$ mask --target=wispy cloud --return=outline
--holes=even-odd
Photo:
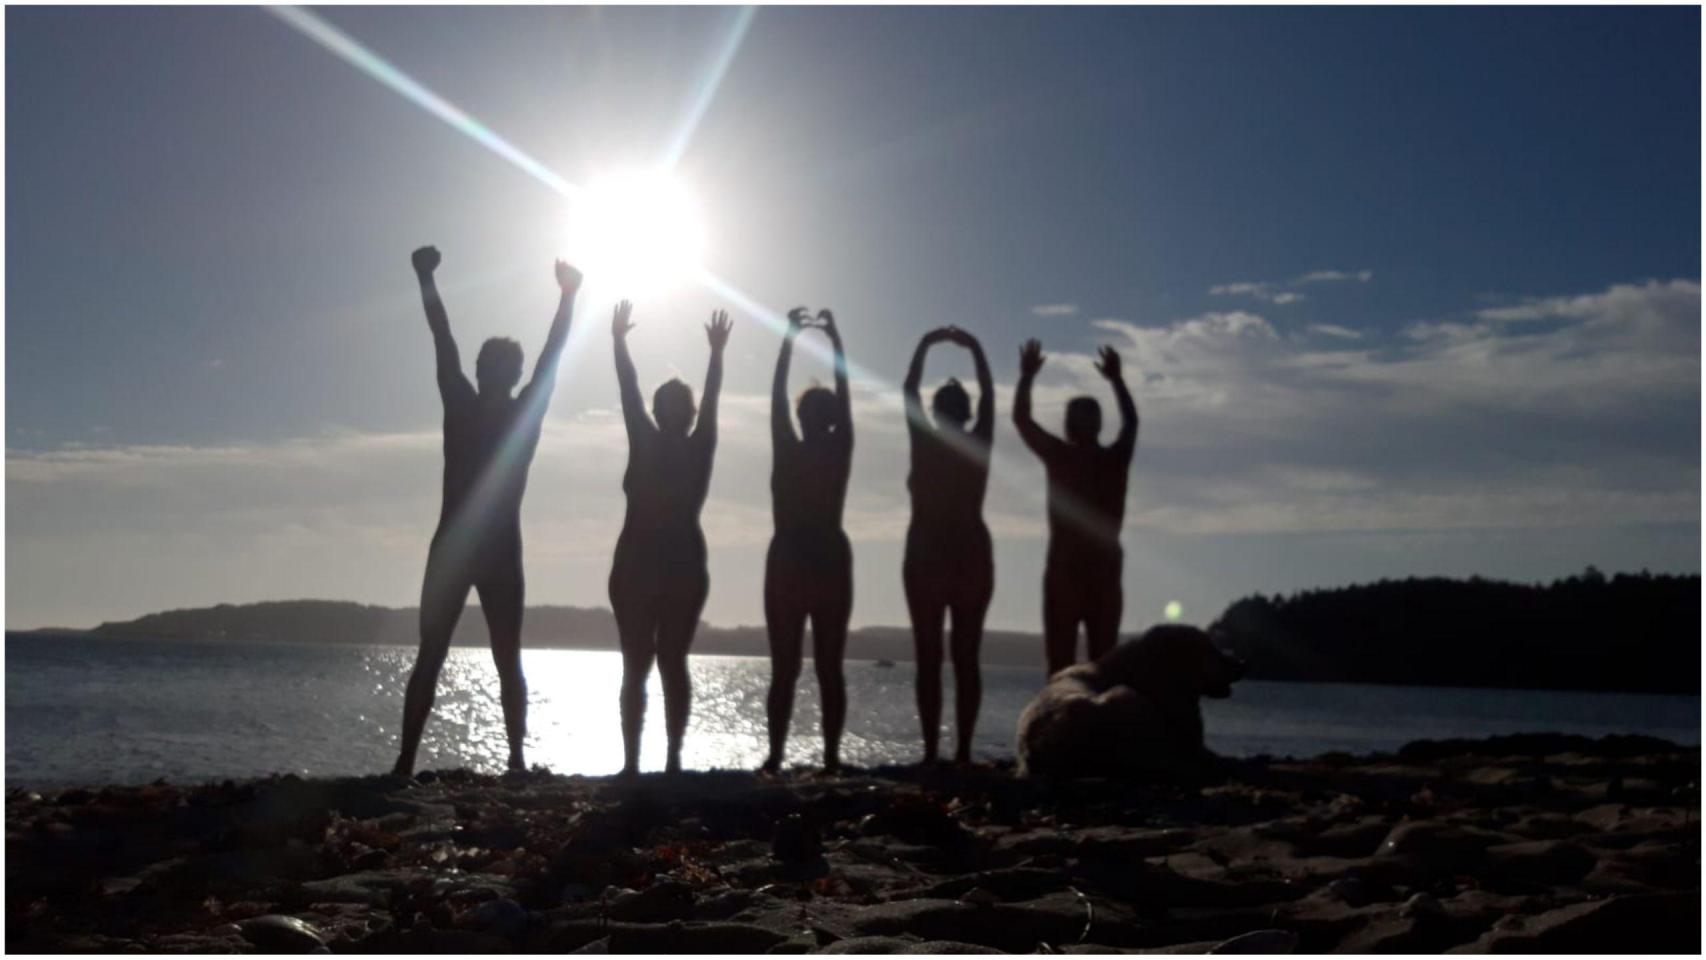
[[[1210,287],[1208,293],[1213,296],[1245,296],[1279,305],[1287,305],[1307,299],[1304,294],[1288,290],[1275,290],[1276,285],[1268,282],[1240,281]]]
[[[1078,311],[1078,305],[1071,303],[1036,304],[1030,308],[1032,314],[1041,317],[1059,317],[1076,315]]]
[[[1208,313],[1156,327],[1104,320],[1096,326],[1122,336],[1129,367],[1144,374],[1139,395],[1145,421],[1131,522],[1177,532],[1330,531],[1571,528],[1590,525],[1697,522],[1699,513],[1700,285],[1679,280],[1534,301],[1523,310],[1557,320],[1543,329],[1483,321],[1435,325],[1375,342],[1368,334],[1323,323],[1306,328],[1339,344],[1279,337],[1265,317],[1251,312]],[[1094,373],[1072,362],[1080,390],[1095,386]]]
[[[1366,283],[1373,279],[1373,271],[1364,269],[1356,271],[1330,270],[1320,270],[1310,272],[1296,278],[1291,282],[1295,285],[1331,282],[1348,282],[1352,281]]]
[[[1225,295],[1246,295],[1260,297],[1267,297],[1270,284],[1264,282],[1246,281],[1238,281],[1210,287],[1208,292],[1212,295],[1220,296]]]
[[[1600,319],[1609,323],[1651,324],[1656,306],[1674,310],[1698,300],[1699,285],[1686,280],[1672,280],[1668,282],[1648,281],[1643,284],[1618,284],[1601,293],[1528,299],[1519,305],[1480,309],[1474,314],[1479,319],[1492,322],[1518,322],[1561,318],[1580,320]]]
[[[1318,270],[1303,274],[1288,281],[1239,281],[1211,286],[1208,291],[1211,296],[1245,296],[1279,305],[1290,305],[1305,300],[1307,295],[1294,289],[1309,284],[1341,282],[1367,283],[1373,279],[1373,272],[1367,269],[1355,271],[1333,270]]]

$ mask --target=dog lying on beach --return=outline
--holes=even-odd
[[[1228,698],[1231,685],[1243,676],[1244,662],[1218,648],[1203,630],[1183,625],[1158,625],[1090,663],[1074,665],[1055,674],[1019,717],[1017,750],[1020,776],[1061,777],[1092,776],[1159,776],[1185,772],[1214,757],[1205,747],[1198,697]]]

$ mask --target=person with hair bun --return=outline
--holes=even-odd
[[[825,770],[839,770],[839,745],[847,711],[843,662],[853,594],[851,546],[841,524],[850,475],[853,440],[845,351],[831,311],[824,309],[813,322],[806,307],[789,311],[789,325],[777,360],[772,395],[773,472],[771,482],[775,531],[766,559],[764,590],[765,615],[773,670],[766,703],[769,752],[762,771],[775,773],[783,763],[796,683],[802,667],[804,629],[810,618],[815,668],[820,691]],[[834,348],[835,391],[816,385],[801,393],[797,406],[801,432],[796,436],[787,398],[788,373],[795,339],[808,326],[823,330]]]
[[[915,640],[916,696],[922,730],[925,764],[937,761],[942,701],[941,683],[945,615],[952,616],[951,653],[956,685],[956,763],[971,762],[971,745],[981,701],[979,655],[984,621],[993,591],[992,539],[981,515],[989,473],[995,415],[992,376],[979,340],[964,330],[950,326],[930,331],[918,343],[903,388],[911,457],[908,481],[912,510],[903,563],[903,581]],[[938,343],[951,343],[971,351],[980,389],[975,422],[968,392],[953,378],[937,389],[932,398],[933,421],[925,415],[919,391],[927,352]]]

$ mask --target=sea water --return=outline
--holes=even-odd
[[[7,787],[241,778],[280,772],[332,775],[383,772],[394,762],[403,695],[415,652],[408,647],[249,644],[72,637],[8,636],[6,643],[5,763]],[[1308,756],[1330,751],[1367,752],[1393,749],[1411,740],[1540,731],[1587,734],[1642,733],[1696,746],[1701,737],[1699,697],[1244,681],[1229,700],[1203,700],[1208,745],[1223,754]],[[529,689],[527,760],[561,773],[609,774],[621,767],[622,749],[618,718],[619,654],[601,651],[527,650],[522,656]],[[764,705],[770,666],[763,658],[698,656],[691,659],[692,715],[682,757],[689,768],[756,768],[767,751]],[[446,663],[418,759],[419,769],[461,766],[496,772],[507,756],[495,670],[485,649],[455,648]],[[849,706],[842,758],[854,765],[915,762],[921,754],[912,665],[849,660],[846,668]],[[983,669],[984,694],[973,747],[979,760],[1011,757],[1016,718],[1042,681],[1041,668],[989,667]],[[814,673],[807,666],[798,685],[787,762],[812,765],[822,757]],[[661,689],[653,673],[641,767],[661,769],[665,750]],[[952,754],[954,711],[952,669],[944,670],[942,753]]]

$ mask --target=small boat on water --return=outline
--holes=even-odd
[[[896,666],[895,661],[884,659],[875,660],[875,666],[879,668],[891,668]]]

